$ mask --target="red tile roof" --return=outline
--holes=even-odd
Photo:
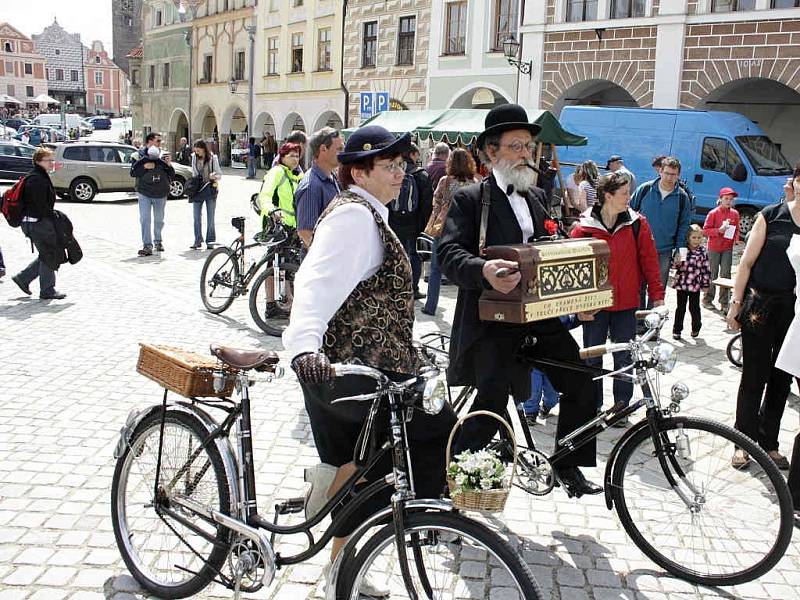
[[[143,46],[138,46],[129,52],[126,56],[129,58],[142,58],[143,56]]]

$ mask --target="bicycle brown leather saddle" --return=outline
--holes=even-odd
[[[254,369],[258,371],[270,370],[272,366],[278,364],[279,358],[277,354],[272,351],[239,349],[212,344],[209,349],[213,355],[228,366],[241,370],[245,370]]]

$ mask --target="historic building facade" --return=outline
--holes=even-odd
[[[520,95],[526,104],[550,109],[558,114],[564,105],[583,104],[724,110],[742,113],[758,123],[782,149],[791,162],[800,159],[800,12],[798,0],[751,0],[736,2],[717,0],[546,0],[525,2],[522,43],[523,60],[533,60],[533,77],[522,77]]]
[[[6,94],[15,98],[25,105],[35,105],[32,101],[36,96],[47,93],[47,81],[45,73],[45,58],[35,50],[33,41],[9,24],[0,22],[0,94]]]
[[[126,74],[110,58],[104,48],[102,42],[95,40],[87,50],[85,59],[86,71],[85,77],[87,84],[86,96],[87,100],[87,112],[91,114],[104,114],[116,116],[121,115],[128,102],[128,88]]]
[[[113,58],[116,64],[130,77],[130,70],[128,64],[128,54],[142,44],[142,6],[143,0],[109,0],[112,8],[112,30]]]
[[[342,77],[347,93],[347,121],[350,126],[357,125],[362,121],[361,110],[362,94],[387,92],[391,110],[418,109],[428,108],[429,101],[428,92],[429,44],[432,24],[431,0],[394,0],[390,2],[376,2],[372,0],[350,0],[346,5],[346,13],[344,17],[344,57]]]
[[[81,41],[80,34],[71,34],[64,30],[54,18],[53,23],[45,28],[41,34],[35,34],[31,36],[37,51],[45,57],[48,86],[48,94],[61,102],[75,107],[78,112],[84,113],[86,109],[85,60],[85,49]]]

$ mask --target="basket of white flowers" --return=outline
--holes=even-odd
[[[454,507],[464,510],[474,510],[488,512],[501,512],[504,508],[517,467],[517,448],[516,439],[512,428],[506,421],[494,413],[487,411],[475,411],[462,416],[452,429],[448,442],[446,456],[448,486]],[[451,449],[455,434],[465,420],[477,416],[486,416],[498,420],[509,432],[514,445],[513,452],[514,460],[512,464],[510,474],[506,475],[506,467],[500,459],[496,451],[485,449],[474,452],[467,450],[451,458]]]

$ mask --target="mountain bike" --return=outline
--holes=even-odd
[[[201,271],[200,290],[203,303],[208,311],[219,315],[230,307],[235,298],[250,292],[249,305],[251,316],[262,331],[271,335],[280,335],[287,325],[293,294],[294,277],[301,261],[300,246],[295,234],[285,227],[279,219],[280,209],[274,209],[269,215],[266,228],[255,236],[253,243],[245,244],[245,217],[234,217],[231,221],[232,226],[238,230],[239,234],[232,244],[214,249],[208,256]],[[260,259],[245,266],[245,252],[256,247],[265,249]],[[258,274],[264,265],[268,265],[266,269]]]
[[[579,352],[582,359],[623,351],[631,352],[632,365],[612,372],[566,361],[541,358],[527,360],[534,368],[559,367],[592,374],[597,379],[609,377],[627,379],[640,387],[643,397],[627,406],[620,402],[598,414],[594,419],[555,442],[555,451],[548,455],[538,449],[519,405],[516,410],[525,443],[519,445],[516,487],[536,496],[545,495],[561,484],[556,471],[560,461],[616,423],[645,406],[647,418],[631,426],[614,445],[606,464],[604,480],[606,506],[616,511],[627,534],[643,553],[671,574],[693,583],[708,585],[736,585],[762,576],[781,559],[791,539],[793,523],[792,501],[785,480],[766,452],[748,437],[728,426],[709,419],[679,415],[681,403],[690,393],[684,382],[672,384],[669,404],[662,407],[658,377],[673,370],[677,357],[674,346],[660,341],[651,346],[669,316],[667,307],[636,313],[646,324],[647,332],[629,342],[588,347]],[[732,468],[730,460],[736,447],[744,449],[752,458],[746,471]],[[452,403],[456,413],[467,409],[475,389],[466,387]],[[513,445],[509,435],[502,429],[491,446],[507,454]],[[447,340],[428,337],[426,347],[442,353]],[[530,337],[520,350],[521,360],[537,341]],[[508,409],[503,417],[511,423]]]
[[[446,405],[442,385],[438,384],[439,368],[432,362],[406,381],[394,382],[381,372],[366,366],[335,364],[336,376],[363,376],[375,384],[374,392],[338,399],[371,403],[356,450],[359,469],[317,514],[297,525],[279,525],[278,516],[304,511],[306,497],[291,498],[277,503],[272,522],[258,512],[249,387],[260,371],[267,380],[282,374],[276,353],[211,346],[220,367],[213,370],[214,390],[223,391],[233,379],[239,398],[194,398],[168,403],[166,389],[161,403],[129,415],[115,450],[116,463],[111,492],[113,530],[122,558],[133,576],[149,593],[168,599],[192,596],[214,581],[234,591],[235,596],[270,585],[278,568],[302,563],[323,550],[340,524],[349,520],[375,495],[393,490],[390,504],[361,523],[333,562],[327,584],[327,598],[358,600],[361,583],[368,577],[388,584],[392,599],[505,598],[537,600],[543,597],[528,567],[520,558],[522,552],[489,528],[455,511],[449,500],[416,499],[406,425],[419,410],[436,415]],[[303,535],[309,546],[296,554],[284,555],[274,551],[275,536]],[[355,488],[388,454],[391,458],[392,472]],[[312,530],[345,499],[349,498],[317,540]],[[211,410],[220,412],[221,421],[211,416]],[[375,416],[388,414],[387,421]]]

